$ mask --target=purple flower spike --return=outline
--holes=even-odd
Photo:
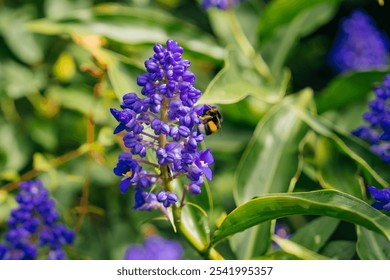
[[[369,103],[369,108],[370,110],[363,115],[364,120],[369,124],[367,125],[362,125],[351,133],[369,142],[371,146],[371,150],[376,154],[382,158],[385,162],[390,163],[390,89],[390,75],[386,75],[382,84],[378,85],[373,89],[377,98]]]
[[[184,50],[175,40],[168,40],[165,47],[159,44],[154,45],[154,53],[145,63],[146,72],[137,77],[137,84],[142,87],[141,92],[142,96],[135,93],[128,93],[123,96],[123,102],[120,106],[122,110],[112,108],[111,113],[119,123],[114,131],[115,135],[123,131],[123,143],[128,150],[119,155],[117,164],[113,171],[115,175],[121,177],[120,190],[124,194],[130,187],[136,191],[134,209],[141,210],[153,210],[158,209],[164,211],[179,200],[175,194],[168,191],[169,187],[164,185],[178,177],[186,177],[190,180],[186,186],[190,194],[200,194],[203,181],[203,176],[210,180],[212,179],[212,171],[210,167],[214,160],[210,150],[198,151],[198,146],[204,139],[204,135],[199,132],[198,126],[204,122],[203,115],[207,109],[216,107],[209,105],[195,105],[201,95],[201,91],[194,87],[196,76],[189,70],[190,62],[182,57]]]

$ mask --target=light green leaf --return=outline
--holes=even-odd
[[[105,37],[111,40],[124,44],[154,44],[157,42],[164,44],[167,39],[174,38],[186,49],[218,59],[222,58],[223,52],[221,48],[217,45],[211,36],[199,31],[197,27],[170,15],[160,10],[156,10],[151,8],[125,7],[121,5],[111,4],[103,4],[89,10],[82,10],[72,13],[71,17],[56,21],[48,19],[41,19],[28,23],[29,30],[39,33],[55,35],[64,34],[97,34]]]
[[[212,242],[213,245],[234,234],[266,221],[292,215],[323,215],[336,218],[360,225],[383,234],[386,238],[390,240],[390,219],[386,216],[366,203],[350,195],[334,190],[321,190],[318,191],[288,194],[284,194],[267,195],[253,199],[246,203],[238,207],[229,214],[222,223],[218,230],[216,230]]]
[[[67,16],[76,10],[89,7],[92,6],[92,0],[85,0],[81,1],[75,0],[57,0],[55,1],[45,1],[44,4],[45,14],[50,18],[54,19],[63,18]]]
[[[283,96],[290,78],[289,73],[285,73],[281,80],[271,85],[265,84],[261,77],[255,71],[252,67],[254,65],[243,65],[243,61],[247,59],[243,57],[238,50],[230,50],[226,55],[224,68],[220,71],[210,83],[205,92],[201,97],[198,103],[203,104],[229,104],[236,103],[248,96],[252,96],[269,103],[274,103],[280,100]]]
[[[134,70],[132,71],[131,67],[122,62],[118,60],[113,60],[113,62],[108,65],[108,69],[107,74],[111,84],[119,101],[122,102],[123,95],[130,92],[134,92],[138,94],[140,87],[135,83],[137,75]]]
[[[273,240],[281,249],[287,253],[295,256],[299,258],[299,259],[308,260],[324,260],[328,259],[328,258],[310,250],[302,246],[298,243],[292,241],[288,239],[284,239],[274,235]]]

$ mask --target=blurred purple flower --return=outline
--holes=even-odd
[[[132,245],[126,250],[124,258],[126,260],[181,260],[183,253],[183,249],[179,242],[172,240],[165,239],[161,237],[157,236],[151,236],[144,240],[144,245]]]
[[[385,34],[378,30],[372,18],[362,10],[357,10],[352,13],[351,16],[345,19],[341,23],[340,28],[332,48],[329,54],[329,62],[336,72],[359,71],[384,68],[388,66],[389,40]]]
[[[208,9],[213,7],[217,8],[221,10],[226,10],[230,8],[235,5],[237,5],[241,3],[247,1],[245,0],[203,0],[202,4],[202,8],[204,9]]]
[[[9,260],[29,260],[38,258],[38,251],[42,251],[43,248],[46,248],[47,259],[66,259],[65,253],[62,249],[63,246],[72,244],[74,239],[74,232],[66,228],[64,224],[58,223],[59,215],[55,208],[55,201],[49,198],[49,192],[43,186],[41,181],[37,180],[38,181],[21,182],[19,187],[20,191],[15,198],[19,205],[19,207],[11,211],[11,215],[7,221],[8,231],[5,236],[6,244],[0,244],[0,259]]]

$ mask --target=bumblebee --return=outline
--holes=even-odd
[[[202,115],[199,117],[201,121],[202,122],[198,125],[198,129],[200,133],[207,135],[209,135],[218,131],[218,129],[222,129],[221,125],[222,121],[222,116],[221,114],[215,106],[204,105],[204,109]]]

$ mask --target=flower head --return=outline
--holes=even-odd
[[[371,205],[375,208],[379,210],[384,210],[390,212],[390,188],[378,189],[372,186],[368,186],[368,189],[371,195],[376,201]]]
[[[172,240],[165,239],[161,237],[157,236],[151,236],[144,240],[144,245],[133,245],[128,248],[125,253],[124,259],[127,260],[180,260],[182,257],[183,251],[182,247],[179,242]]]
[[[217,8],[221,10],[226,10],[232,7],[233,6],[245,1],[247,0],[203,0],[202,4],[202,8],[207,9],[213,7]]]
[[[205,106],[195,105],[201,95],[201,91],[194,87],[195,75],[189,70],[190,62],[182,58],[183,49],[175,40],[167,40],[165,48],[159,44],[154,45],[154,55],[145,61],[146,72],[137,77],[137,84],[142,87],[141,92],[143,97],[139,97],[136,93],[128,93],[123,96],[122,110],[111,109],[112,114],[119,124],[115,129],[114,134],[125,131],[123,138],[124,146],[129,149],[119,155],[118,162],[114,170],[115,175],[122,177],[120,189],[123,194],[131,187],[135,190],[135,204],[134,209],[143,210],[161,209],[160,206],[169,207],[177,202],[177,196],[166,186],[169,182],[178,177],[186,177],[190,180],[186,186],[192,194],[200,194],[204,176],[211,181],[212,173],[210,166],[214,161],[210,150],[198,151],[198,145],[204,140],[204,136],[198,129]],[[215,108],[208,104],[206,108]],[[149,188],[155,193],[150,192]]]
[[[390,163],[390,102],[390,75],[386,75],[382,84],[376,86],[374,90],[376,98],[369,103],[370,110],[363,115],[364,120],[368,123],[368,125],[364,125],[351,132],[355,135],[369,142],[371,146],[371,150],[382,158],[385,162]]]
[[[66,257],[62,247],[73,243],[74,233],[68,229],[63,224],[58,223],[59,215],[55,208],[55,202],[49,198],[49,193],[43,186],[41,181],[37,181],[23,182],[19,186],[20,192],[15,198],[19,205],[19,207],[13,210],[7,222],[7,225],[9,230],[5,236],[6,243],[0,246],[0,259],[14,260],[16,259],[21,260],[36,259],[38,256],[38,248],[46,248],[47,259],[65,259]]]
[[[352,12],[351,16],[342,21],[338,34],[329,55],[329,62],[336,72],[357,71],[382,68],[386,67],[388,64],[389,41],[385,34],[378,30],[372,18],[367,14],[360,10]]]

